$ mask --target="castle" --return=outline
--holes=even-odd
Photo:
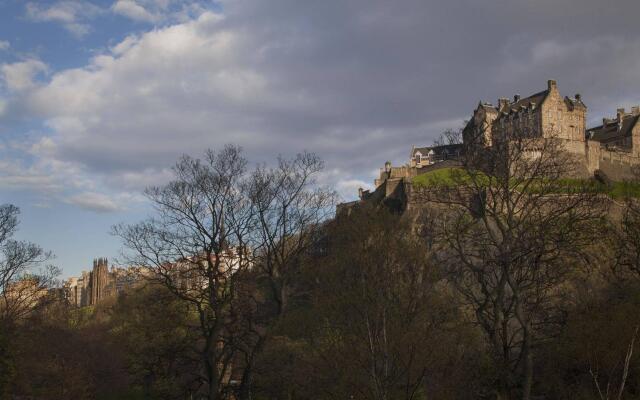
[[[546,90],[524,97],[516,95],[511,98],[500,98],[496,104],[480,101],[462,131],[462,143],[440,146],[412,147],[408,161],[405,165],[396,167],[387,162],[375,182],[375,191],[359,190],[359,199],[385,203],[393,208],[405,208],[410,201],[411,181],[416,176],[433,170],[458,165],[457,160],[468,146],[492,147],[499,138],[514,134],[537,138],[555,138],[560,140],[565,150],[578,161],[578,178],[598,177],[612,181],[634,180],[634,167],[640,166],[640,107],[634,105],[628,113],[624,108],[618,108],[615,117],[601,119],[603,124],[587,129],[587,107],[579,93],[571,97],[561,95],[556,80],[548,80]],[[339,205],[338,211],[347,209],[359,201]]]
[[[632,167],[640,164],[640,107],[635,106],[627,113],[624,108],[618,108],[615,118],[603,118],[602,125],[586,129],[587,107],[579,94],[571,97],[561,95],[555,80],[548,80],[547,89],[524,98],[516,94],[512,99],[500,98],[496,107],[492,103],[480,102],[463,130],[463,140],[465,144],[472,142],[489,147],[500,137],[510,134],[516,134],[544,138],[554,137],[562,141],[563,146],[568,153],[575,155],[583,168],[582,177],[586,178],[598,173],[614,181],[618,181],[632,178]]]
[[[93,269],[90,271],[82,271],[81,276],[69,278],[64,285],[65,297],[70,304],[80,307],[96,305],[105,299],[113,296],[121,292],[132,285],[135,281],[135,275],[128,269],[113,267],[109,270],[108,261],[106,258],[93,259]]]

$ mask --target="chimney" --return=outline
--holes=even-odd
[[[507,98],[499,98],[498,101],[498,109],[501,111],[509,105],[509,99]]]
[[[548,90],[556,89],[557,88],[557,84],[556,80],[548,80]]]
[[[520,100],[521,96],[519,94],[515,94],[517,95],[514,95],[514,103],[516,103]]]
[[[622,121],[625,115],[625,109],[623,108],[618,108],[617,111],[617,118],[618,122]]]
[[[575,93],[575,97],[574,95],[576,101],[581,101],[581,96],[578,92],[576,95]]]
[[[640,106],[633,106],[631,109],[631,111],[632,115],[636,116],[640,115]]]
[[[361,199],[363,198],[363,194],[364,190],[363,188],[359,188],[358,190],[359,198]]]

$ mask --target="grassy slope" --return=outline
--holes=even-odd
[[[609,186],[599,183],[595,183],[577,179],[562,179],[561,184],[565,187],[567,192],[586,187],[588,186],[601,193],[605,193],[615,199],[627,197],[631,197],[640,198],[640,183],[620,182],[615,182]],[[443,168],[415,176],[412,181],[415,187],[421,187],[440,186],[449,187],[454,186],[456,181],[460,181],[459,178],[454,178],[454,176],[461,177],[464,173],[461,169],[455,168]]]

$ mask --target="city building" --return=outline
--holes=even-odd
[[[82,271],[81,277],[72,277],[67,280],[64,285],[65,297],[70,304],[80,307],[96,305],[105,299],[114,296],[132,286],[137,280],[137,275],[135,269],[127,268],[113,267],[109,269],[108,261],[105,257],[93,260],[93,267],[91,271]]]

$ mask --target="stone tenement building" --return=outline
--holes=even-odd
[[[80,277],[74,277],[70,278],[65,282],[64,287],[65,295],[70,304],[80,307],[95,305],[107,298],[116,295],[132,285],[136,280],[135,276],[130,269],[113,267],[109,270],[108,261],[105,257],[93,260],[93,269],[89,272],[83,271]]]

